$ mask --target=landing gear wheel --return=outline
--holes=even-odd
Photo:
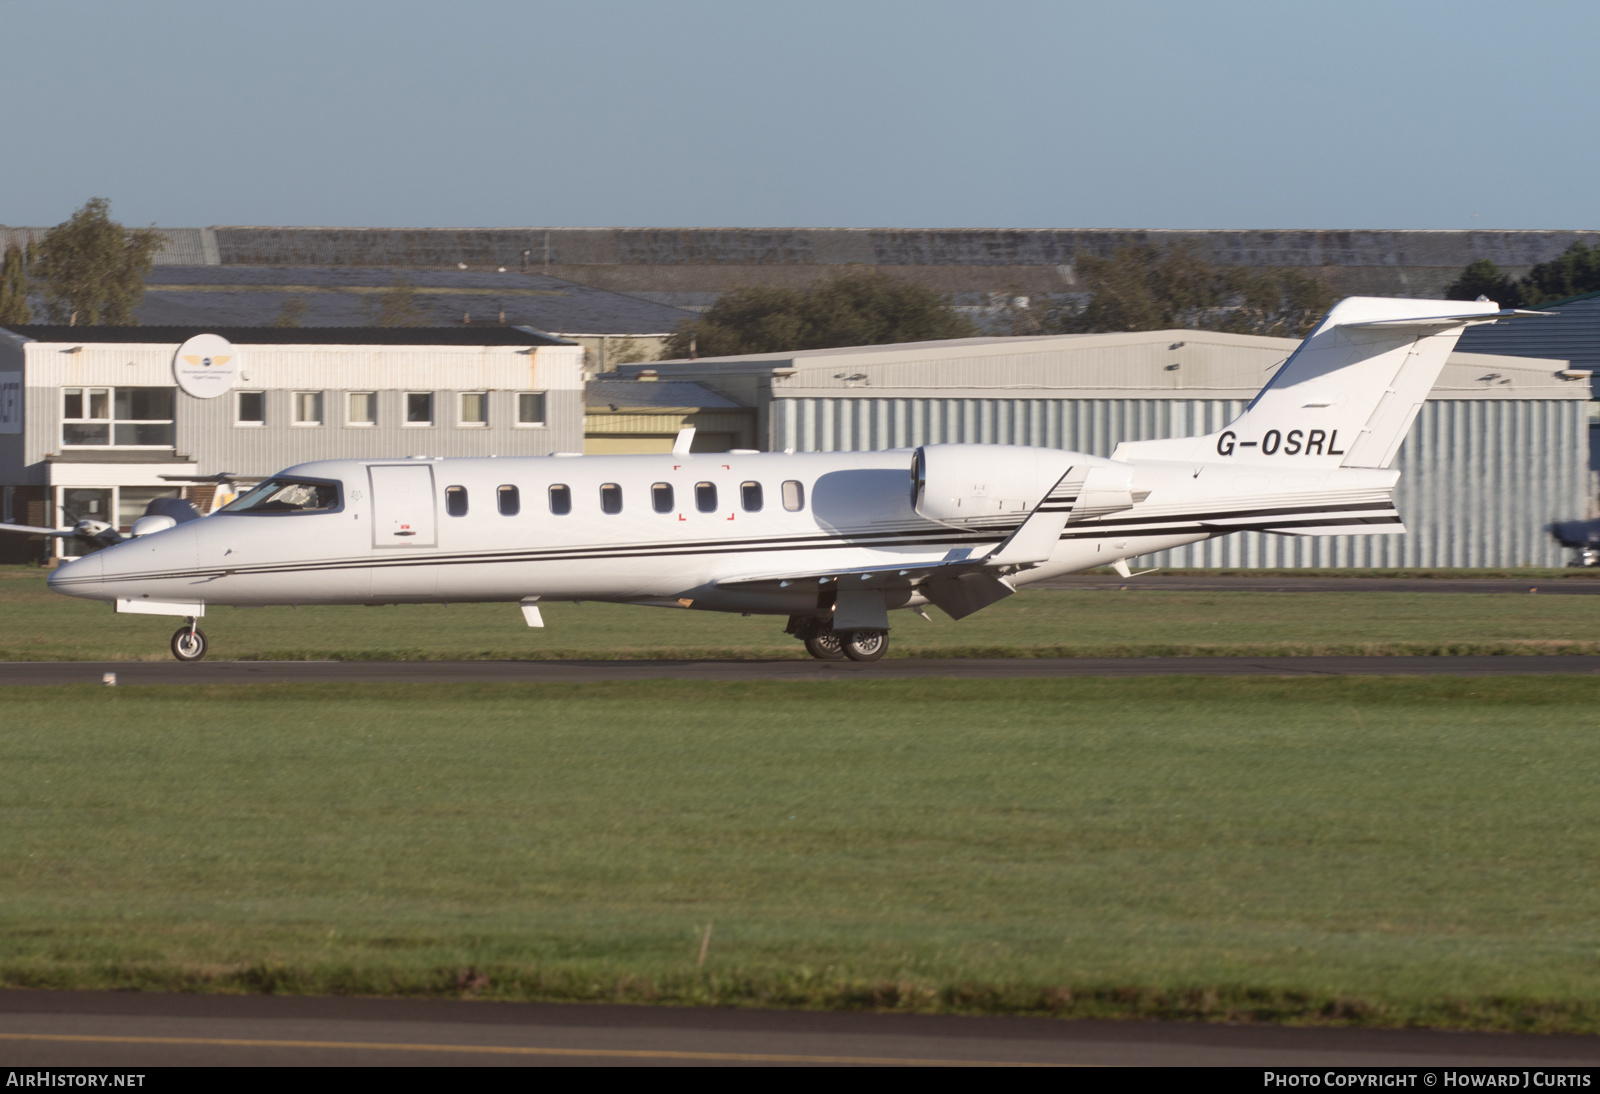
[[[804,640],[807,651],[815,658],[826,661],[837,661],[845,659],[846,655],[841,636],[837,633],[830,629],[819,631]]]
[[[206,637],[202,631],[185,626],[174,633],[171,643],[171,649],[175,658],[181,662],[197,662],[205,656],[208,646]]]
[[[843,643],[843,652],[849,659],[859,662],[867,662],[879,660],[885,655],[888,645],[887,632],[875,630],[858,630],[848,633]]]

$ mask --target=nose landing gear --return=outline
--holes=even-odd
[[[184,626],[174,633],[171,643],[171,649],[175,658],[181,662],[197,662],[205,656],[208,646],[206,635],[196,627],[194,618],[190,618]]]

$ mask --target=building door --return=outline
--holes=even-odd
[[[429,463],[399,465],[369,465],[373,520],[373,544],[375,548],[431,548],[436,546],[436,527],[433,470]]]

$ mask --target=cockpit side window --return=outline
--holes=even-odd
[[[338,511],[342,506],[338,483],[324,481],[278,478],[266,480],[222,509],[223,513],[245,513],[255,515]]]

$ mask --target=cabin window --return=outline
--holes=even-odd
[[[373,392],[348,392],[347,425],[354,427],[370,427],[375,425],[377,420],[377,394]]]
[[[265,422],[265,393],[261,391],[237,391],[236,396],[236,424],[242,426],[262,426]]]
[[[293,397],[293,424],[297,426],[310,427],[321,426],[323,422],[323,392],[294,392]]]
[[[675,508],[674,501],[674,491],[672,485],[667,483],[655,483],[652,487],[652,505],[655,512],[661,514],[673,512]]]
[[[549,487],[549,504],[551,513],[555,515],[565,515],[570,514],[572,507],[572,500],[570,487],[562,483]]]
[[[607,483],[602,485],[600,489],[601,507],[603,514],[614,515],[622,512],[622,490],[619,484]]]
[[[497,503],[500,514],[507,516],[517,516],[520,511],[520,496],[518,487],[514,485],[502,485],[497,488]]]
[[[785,509],[792,512],[803,510],[805,503],[805,489],[801,482],[793,480],[787,480],[782,485],[783,504]]]
[[[409,427],[425,427],[433,425],[433,392],[406,392],[405,396],[406,418],[404,424]]]
[[[695,489],[696,505],[699,512],[706,513],[716,512],[717,508],[717,490],[715,484],[708,482],[701,482],[696,484]]]
[[[459,425],[463,427],[484,427],[488,425],[488,394],[484,392],[462,392],[459,399]]]
[[[759,512],[763,506],[763,491],[760,483],[749,481],[741,484],[741,500],[744,511],[749,512]]]
[[[517,397],[517,426],[522,427],[544,426],[546,420],[546,397],[544,392],[518,392]]]
[[[468,496],[466,488],[458,485],[447,487],[445,491],[446,507],[447,514],[453,517],[465,516],[468,511]]]

